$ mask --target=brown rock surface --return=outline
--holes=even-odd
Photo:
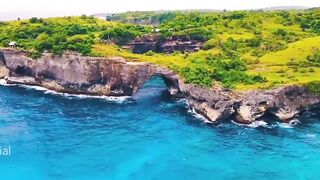
[[[65,92],[77,94],[103,95],[112,96],[131,96],[148,80],[154,75],[159,75],[164,79],[170,91],[175,95],[181,94],[180,87],[183,83],[177,75],[167,69],[152,65],[148,63],[134,62],[126,62],[125,58],[117,57],[104,58],[96,57],[85,57],[81,56],[77,53],[70,52],[60,56],[55,56],[51,54],[45,54],[40,58],[36,60],[29,58],[27,52],[8,49],[2,49],[1,51],[5,59],[5,67],[9,70],[9,74],[6,78],[8,83],[16,83],[37,85],[61,92]],[[26,81],[26,76],[28,80]]]

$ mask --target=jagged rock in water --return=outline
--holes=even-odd
[[[198,113],[206,117],[209,121],[214,122],[218,122],[225,119],[229,118],[233,114],[235,113],[235,105],[237,104],[237,100],[232,93],[232,92],[222,88],[219,86],[214,87],[216,88],[209,89],[196,86],[192,85],[186,85],[186,92],[188,100],[192,108]]]
[[[203,88],[190,85],[186,85],[186,94],[190,104],[196,111],[206,117],[210,122],[218,122],[230,118],[234,118],[238,123],[249,124],[258,120],[265,115],[272,114],[280,120],[284,122],[287,122],[296,116],[320,104],[320,96],[315,94],[310,93],[306,87],[295,85],[297,86],[285,86],[269,90],[262,90],[250,91],[243,93],[238,92],[238,93],[226,90],[217,85],[210,89]]]
[[[285,122],[290,120],[301,113],[307,110],[320,103],[320,96],[310,93],[306,87],[294,85],[289,86],[285,86],[274,89],[269,90],[265,90],[251,91],[246,93],[242,98],[241,104],[238,109],[237,114],[237,121],[244,123],[250,123],[256,120],[261,117],[267,113],[275,115],[279,119]]]

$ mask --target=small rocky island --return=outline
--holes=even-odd
[[[202,115],[212,122],[218,122],[232,118],[240,123],[249,124],[266,115],[271,115],[284,122],[287,122],[296,116],[304,112],[320,105],[320,96],[309,91],[307,87],[297,85],[283,86],[275,89],[265,90],[258,90],[242,92],[234,92],[217,85],[211,88],[205,88],[190,84],[185,84],[183,79],[172,71],[168,69],[148,63],[136,62],[130,62],[123,58],[119,57],[101,58],[103,57],[86,57],[74,52],[68,52],[60,56],[55,55],[48,53],[44,53],[42,57],[36,60],[30,58],[27,51],[12,49],[0,49],[0,78],[5,80],[8,84],[24,84],[44,87],[54,91],[75,94],[99,95],[112,96],[132,96],[153,76],[158,76],[162,77],[171,95],[178,98],[186,98],[191,107],[198,113]]]

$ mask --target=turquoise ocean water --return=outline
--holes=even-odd
[[[0,86],[0,145],[2,149],[10,147],[10,156],[0,156],[0,179],[37,179],[41,180],[50,179],[133,179],[141,180],[148,179],[162,180],[173,179],[177,180],[214,179],[320,179],[320,115],[309,113],[298,118],[290,124],[279,123],[275,121],[267,124],[262,121],[249,127],[236,124],[231,121],[216,125],[205,123],[189,111],[184,101],[173,99],[169,96],[161,79],[154,78],[144,86],[132,100],[107,100],[103,98],[88,98],[84,96],[73,97],[60,95],[18,86]]]

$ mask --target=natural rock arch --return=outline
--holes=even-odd
[[[182,97],[184,96],[185,88],[184,83],[180,76],[176,74],[172,71],[158,66],[153,66],[154,70],[152,76],[158,76],[162,78],[167,88],[171,95],[178,97]]]
[[[17,83],[42,86],[60,92],[64,92],[76,94],[105,95],[110,96],[133,96],[143,85],[147,81],[153,76],[160,76],[164,81],[171,95],[182,97],[184,90],[184,85],[182,79],[172,71],[149,63],[139,62],[127,62],[124,58],[118,57],[111,57],[107,58],[99,57],[85,57],[73,52],[68,52],[59,57],[52,54],[45,54],[40,58],[36,60],[30,59],[27,51],[20,51],[13,49],[1,49],[0,58],[0,67],[4,67],[10,71],[6,78],[9,83]]]

